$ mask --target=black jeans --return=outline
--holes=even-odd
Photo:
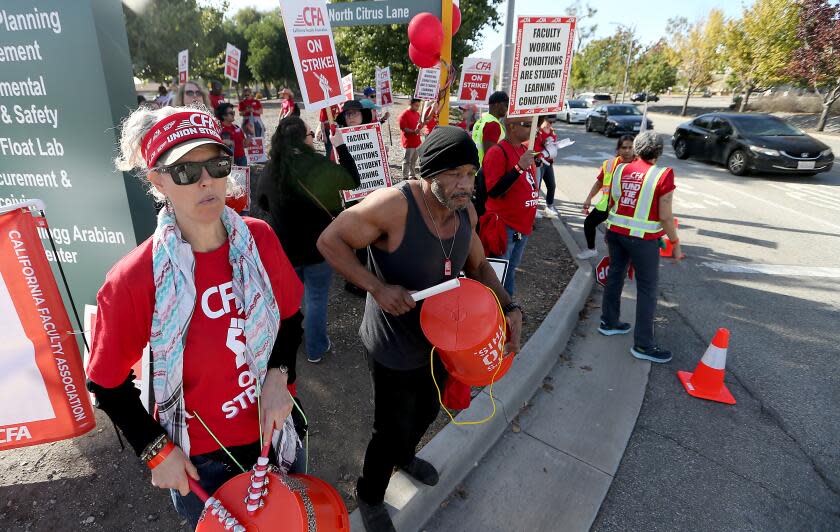
[[[429,365],[416,369],[404,371],[390,369],[375,361],[368,354],[373,383],[375,408],[373,434],[366,450],[362,476],[358,479],[357,488],[359,497],[369,505],[383,503],[386,490],[395,467],[408,465],[415,456],[416,447],[428,428],[436,418],[440,408],[437,393],[431,377]],[[447,375],[440,362],[435,360],[435,377],[442,391]]]
[[[608,230],[606,239],[609,248],[610,265],[603,295],[601,320],[608,326],[614,326],[619,322],[621,297],[624,281],[630,261],[634,265],[637,290],[636,312],[634,332],[634,345],[643,349],[648,349],[655,346],[653,321],[657,302],[659,255],[658,239],[647,240],[618,234]]]
[[[602,211],[593,208],[584,221],[584,232],[588,249],[595,249],[595,239],[597,226],[606,221],[608,215],[608,211]]]
[[[540,180],[546,184],[546,206],[552,206],[555,198],[556,184],[553,163],[544,163],[540,168]]]

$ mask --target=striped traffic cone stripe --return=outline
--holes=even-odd
[[[700,398],[728,404],[736,404],[736,400],[724,384],[726,359],[729,341],[729,329],[720,328],[698,364],[694,372],[677,371],[677,374],[688,394]]]

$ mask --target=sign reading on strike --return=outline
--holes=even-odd
[[[85,376],[76,339],[38,232],[39,228],[46,229],[46,221],[40,217],[37,222],[26,208],[4,208],[0,217],[0,321],[3,325],[0,334],[0,360],[3,368],[0,375],[0,451],[75,437],[92,429],[95,425],[92,408],[85,386]]]
[[[316,110],[345,101],[340,82],[341,77],[335,52],[335,47],[325,0],[281,0],[280,4],[286,33],[289,42],[298,82],[307,109]]]
[[[357,189],[350,191],[341,191],[345,202],[362,199],[374,190],[392,185],[388,163],[388,158],[384,143],[380,125],[377,121],[373,123],[339,129],[342,133],[347,147],[354,160],[360,175],[361,184]],[[336,161],[339,156],[336,152]]]
[[[224,73],[225,77],[235,82],[238,82],[241,58],[241,51],[235,46],[227,42],[226,50],[225,65],[225,71]]]
[[[186,49],[179,52],[178,57],[178,64],[179,84],[186,83],[189,78],[188,74],[189,62],[189,54],[187,49]]]
[[[385,67],[383,68],[377,68],[375,72],[376,84],[376,105],[383,107],[393,105],[393,94],[391,88],[391,76],[390,67]]]
[[[263,137],[252,137],[250,145],[246,146],[246,152],[247,160],[249,165],[266,162],[267,158],[265,152]]]
[[[439,92],[439,87],[441,71],[440,66],[433,68],[421,68],[419,73],[417,79],[414,97],[418,99],[429,101],[437,101]]]
[[[341,85],[342,91],[344,95],[347,100],[354,100],[353,79],[353,74],[351,73],[341,79]]]
[[[520,116],[558,113],[562,111],[572,59],[575,25],[575,17],[519,17],[511,78],[510,102],[507,116]]]
[[[487,104],[492,81],[493,69],[493,63],[491,59],[473,58],[469,57],[464,59],[464,61],[460,80],[458,98],[460,103],[477,104]]]

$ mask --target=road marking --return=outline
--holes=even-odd
[[[770,183],[771,187],[784,192],[787,196],[800,201],[807,202],[825,209],[840,212],[840,198],[835,191],[831,190],[832,187],[826,187],[823,185],[810,185],[788,183],[784,184]]]
[[[735,187],[725,185],[719,181],[704,177],[698,178],[712,183],[716,188],[743,195],[755,201],[769,205],[777,209],[784,210],[796,215],[797,217],[807,219],[811,221],[831,228],[840,232],[840,225],[831,223],[822,218],[810,215],[763,198],[750,193],[739,190]]]
[[[789,265],[757,264],[735,263],[703,262],[702,265],[718,272],[727,273],[761,274],[794,277],[805,277],[836,278],[840,279],[840,268],[834,267],[816,267]]]

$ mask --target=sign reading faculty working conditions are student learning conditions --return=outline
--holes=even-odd
[[[508,116],[522,116],[557,113],[562,111],[572,59],[576,18],[572,17],[518,17],[516,45],[514,53]]]
[[[388,159],[379,122],[349,127],[340,129],[344,137],[345,143],[354,160],[360,175],[360,185],[357,189],[350,191],[341,191],[345,202],[362,199],[371,192],[377,189],[391,186],[390,170],[387,163]]]
[[[316,110],[343,102],[347,99],[341,89],[341,75],[336,57],[334,40],[324,0],[280,0],[280,6],[301,93],[307,109]]]

